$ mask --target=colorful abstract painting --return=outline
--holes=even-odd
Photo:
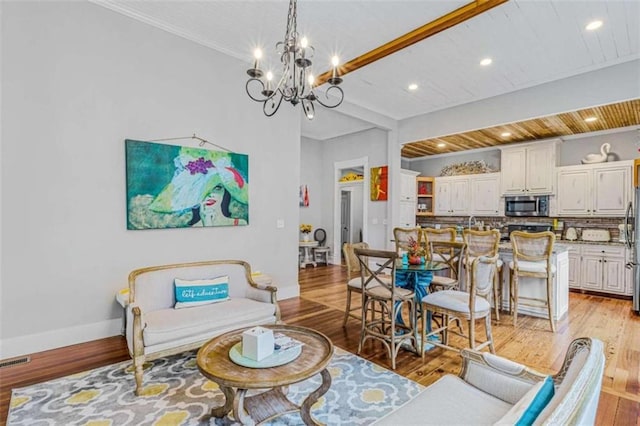
[[[306,185],[300,185],[300,192],[299,196],[300,200],[300,204],[299,202],[300,207],[309,207],[309,195],[308,186]]]
[[[375,167],[371,168],[371,172],[370,181],[371,201],[386,201],[388,198],[388,166],[382,166],[380,167]]]
[[[248,186],[248,156],[243,154],[130,140],[125,140],[126,160],[127,202],[127,228],[132,230],[149,229],[228,226],[247,225],[249,221]]]

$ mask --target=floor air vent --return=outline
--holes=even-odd
[[[22,364],[25,364],[30,362],[30,357],[26,356],[24,357],[15,358],[4,361],[0,361],[0,368],[2,368],[14,366]]]

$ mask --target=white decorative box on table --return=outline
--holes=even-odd
[[[265,358],[273,354],[274,350],[274,335],[272,330],[261,327],[255,327],[242,332],[242,356],[256,361],[260,361]]]

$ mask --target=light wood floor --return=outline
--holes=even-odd
[[[640,425],[640,317],[632,314],[630,301],[571,293],[569,316],[557,323],[557,334],[550,333],[547,321],[519,315],[518,329],[514,328],[508,315],[502,314],[500,324],[494,322],[493,331],[497,354],[528,365],[542,372],[553,373],[560,367],[567,347],[574,338],[584,336],[596,337],[605,343],[606,363],[602,390],[596,423],[600,425]],[[310,327],[325,333],[337,346],[353,353],[357,351],[359,332],[359,321],[350,318],[346,328],[342,327],[345,293],[346,271],[337,265],[300,270],[301,297],[280,302],[283,320],[288,323]],[[28,364],[0,369],[0,423],[5,424],[11,388],[25,386],[93,368],[129,359],[124,338],[114,337],[31,355],[33,360]],[[399,353],[396,372],[424,385],[429,385],[446,373],[458,374],[461,358],[454,352],[437,349],[428,353],[423,364],[420,358],[409,352]],[[385,367],[390,365],[381,344],[366,344],[360,356]]]

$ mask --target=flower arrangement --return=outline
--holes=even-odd
[[[426,254],[426,252],[424,248],[420,246],[418,242],[414,238],[410,236],[407,241],[407,245],[408,247],[407,252],[410,264],[419,264],[424,262],[424,258]]]
[[[309,234],[312,230],[313,229],[311,224],[301,224],[300,227],[300,231],[305,234]]]

